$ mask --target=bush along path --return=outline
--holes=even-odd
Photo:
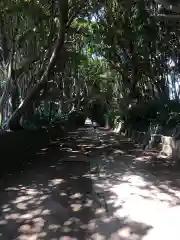
[[[179,201],[180,203],[180,191],[179,189],[180,181],[178,169],[168,168],[164,162],[155,164],[156,158],[151,152],[143,152],[139,149],[134,148],[133,143],[106,130],[100,129],[94,130],[90,128],[85,128],[71,133],[65,138],[57,142],[52,146],[39,152],[34,158],[36,163],[20,172],[5,176],[0,183],[0,239],[67,239],[68,236],[72,239],[133,239],[169,239],[170,235],[174,239],[179,239],[180,235],[178,225],[180,214]]]

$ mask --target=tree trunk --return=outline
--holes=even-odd
[[[11,94],[10,92],[11,98],[12,112],[13,113],[17,108],[20,103],[20,97],[18,84],[14,82],[12,85],[11,90]]]
[[[8,79],[4,87],[2,97],[1,95],[0,102],[0,111],[1,113],[4,108],[8,100],[11,86],[11,81],[9,80]]]
[[[43,75],[40,80],[31,91],[29,94],[20,105],[14,112],[10,118],[8,122],[8,126],[10,129],[11,130],[19,130],[17,129],[21,128],[19,122],[22,116],[27,110],[29,106],[30,105],[31,105],[33,101],[39,93],[43,88],[48,78],[48,76],[53,67],[54,66],[57,55],[58,51],[59,52],[63,45],[64,41],[63,39],[59,39],[58,42],[58,43],[52,55],[49,63]]]
[[[54,66],[56,62],[58,55],[64,44],[65,35],[65,31],[67,22],[68,4],[68,1],[62,1],[61,16],[61,27],[58,40],[50,59],[49,63],[40,80],[35,86],[29,93],[27,97],[22,102],[9,119],[7,125],[9,129],[13,131],[21,129],[20,122],[21,117],[26,113],[29,107],[40,92],[43,88],[47,81],[50,73]]]
[[[2,95],[0,99],[0,109],[1,119],[1,123],[3,123],[4,109],[6,105],[9,98],[10,93],[11,89],[12,82],[11,82],[12,66],[12,62],[10,62],[7,70],[7,74],[4,75],[7,77],[5,85],[3,89],[3,91]]]

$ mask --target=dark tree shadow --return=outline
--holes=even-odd
[[[64,236],[69,236],[75,239],[88,239],[101,240],[99,239],[141,240],[145,236],[153,229],[153,221],[149,220],[148,216],[143,216],[145,207],[139,208],[147,201],[155,202],[158,198],[162,202],[175,207],[179,204],[179,195],[177,193],[179,190],[180,178],[177,171],[167,168],[161,168],[151,167],[151,162],[144,158],[145,154],[135,148],[131,142],[108,131],[99,131],[98,136],[89,129],[87,130],[82,129],[72,133],[65,139],[60,139],[50,146],[27,158],[28,164],[24,163],[20,170],[7,175],[2,178],[0,184],[0,239],[59,239]],[[109,212],[107,212],[102,201],[96,201],[94,193],[99,193],[103,194]],[[96,171],[96,167],[92,167],[92,162],[97,162],[102,161],[104,164],[99,175]],[[169,198],[163,198],[166,194]]]

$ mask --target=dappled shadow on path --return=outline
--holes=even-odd
[[[46,168],[33,172],[27,170],[25,174],[21,174],[21,178],[16,180],[15,183],[7,184],[7,186],[1,194],[0,202],[1,204],[1,208],[0,229],[1,239],[59,239],[63,236],[70,236],[75,238],[73,239],[86,239],[88,235],[90,221],[93,219],[92,202],[87,196],[92,192],[92,184],[91,179],[83,176],[88,169],[87,163],[78,163],[78,170],[74,164],[75,163],[65,163],[57,165],[56,168],[49,167],[48,173]]]
[[[122,239],[179,239],[180,237],[179,223],[180,219],[180,177],[178,169],[165,167],[164,161],[156,158],[155,153],[149,152],[143,152],[139,149],[135,149],[132,143],[120,138],[118,144],[116,143],[111,150],[110,154],[106,152],[105,156],[107,164],[106,168],[102,169],[102,175],[100,179],[96,181],[98,188],[103,190],[105,192],[110,215],[109,218],[115,219],[115,222],[123,222],[124,226],[118,230],[116,228],[116,235]],[[101,235],[107,235],[108,227],[108,223],[104,225]],[[102,227],[102,220],[99,225],[100,230]],[[159,161],[158,164],[154,164],[155,160]],[[106,239],[114,239],[112,236]],[[113,137],[117,140],[116,136]],[[104,219],[108,222],[107,218]],[[137,226],[134,228],[131,226]]]
[[[101,130],[95,133],[92,129],[81,130],[70,134],[68,138],[59,140],[47,149],[42,150],[38,153],[28,160],[31,164],[23,168],[21,173],[13,173],[3,178],[0,183],[0,239],[60,239],[64,236],[70,236],[74,239],[109,240],[118,239],[122,240],[173,239],[179,239],[180,235],[177,223],[180,221],[180,177],[177,170],[157,166],[150,161],[150,156],[155,153],[143,153],[141,149],[135,149],[133,143],[110,132]],[[95,196],[96,193],[103,195],[105,200],[99,202]],[[96,169],[99,162],[101,163],[100,172]],[[105,204],[106,202],[108,211],[106,212]]]

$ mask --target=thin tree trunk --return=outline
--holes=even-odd
[[[12,68],[11,70],[12,66],[12,63],[10,63],[8,67],[8,71],[6,75],[7,77],[7,78],[3,91],[3,93],[0,99],[0,112],[2,112],[6,104],[7,103],[11,88],[11,78]]]

